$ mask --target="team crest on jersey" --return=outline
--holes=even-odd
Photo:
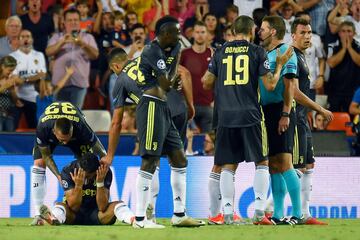
[[[166,69],[166,64],[164,60],[162,59],[161,59],[157,61],[157,67],[162,70],[165,69]]]
[[[62,184],[64,188],[68,188],[68,182],[64,180],[62,180]]]
[[[264,62],[264,66],[266,69],[270,69],[270,64],[268,59]]]
[[[39,62],[37,59],[34,59],[34,63],[37,65]]]

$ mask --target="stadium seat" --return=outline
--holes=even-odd
[[[329,123],[326,129],[326,130],[335,131],[345,131],[347,136],[352,136],[354,135],[352,131],[351,126],[346,126],[348,125],[346,124],[351,122],[350,116],[348,113],[344,112],[334,112],[333,115],[334,115],[334,119]]]
[[[93,131],[98,132],[108,132],[110,127],[111,121],[111,115],[109,111],[105,110],[82,110],[83,114],[85,115],[86,121],[92,129]]]

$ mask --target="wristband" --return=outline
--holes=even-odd
[[[290,113],[282,111],[280,115],[282,117],[290,117]]]
[[[96,182],[97,189],[98,188],[104,187],[104,182]]]

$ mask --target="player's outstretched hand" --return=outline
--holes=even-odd
[[[109,159],[111,158],[107,156],[109,155],[107,155],[103,156],[100,160],[100,164],[102,165],[106,165],[104,166],[110,167],[112,163],[112,159]]]
[[[96,182],[104,182],[104,180],[108,171],[109,167],[108,169],[108,166],[104,165],[100,165],[96,172]]]
[[[82,168],[76,169],[75,167],[74,172],[75,173],[70,172],[71,177],[75,184],[75,186],[80,187],[82,187],[84,183],[85,177],[85,172]]]
[[[327,121],[332,121],[334,117],[332,112],[324,108],[321,108],[321,109],[320,113],[324,116]]]
[[[284,54],[281,55],[280,53],[280,49],[278,47],[277,50],[276,63],[277,65],[281,65],[282,66],[286,64],[291,57],[293,53],[293,47],[289,47]]]

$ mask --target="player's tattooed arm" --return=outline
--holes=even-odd
[[[60,173],[56,164],[53,158],[49,147],[45,146],[46,147],[39,147],[42,157],[46,164],[46,165],[53,173],[58,179],[61,183],[61,178]]]
[[[92,148],[92,149],[94,153],[95,154],[99,156],[100,156],[100,158],[104,157],[107,153],[104,147],[98,138],[97,140],[93,147]]]
[[[208,71],[207,70],[204,76],[203,76],[201,80],[203,84],[203,88],[206,90],[212,90],[214,88],[214,84],[216,79],[216,76],[212,73]]]
[[[276,65],[274,73],[269,72],[261,78],[265,87],[268,91],[273,91],[275,88],[280,78],[281,74],[282,67],[286,64],[291,57],[293,53],[293,48],[291,47],[289,47],[285,53],[281,55],[280,54],[280,49],[278,48],[277,50]]]

